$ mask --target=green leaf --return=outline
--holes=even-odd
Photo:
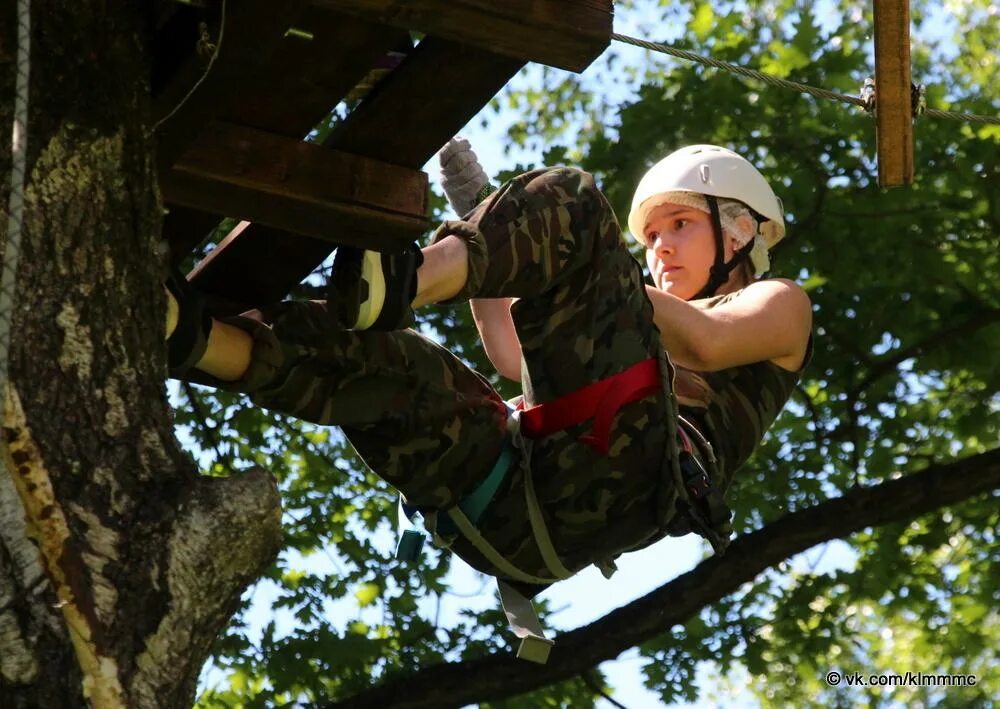
[[[703,2],[698,4],[694,12],[689,26],[698,41],[703,42],[707,39],[715,22],[715,14],[711,4],[707,2]]]
[[[371,605],[379,597],[380,591],[380,587],[373,583],[362,584],[355,592],[354,595],[361,607],[365,607]]]

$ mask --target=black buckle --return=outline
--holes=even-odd
[[[680,452],[680,466],[684,482],[692,498],[700,501],[710,492],[712,485],[710,478],[695,456],[686,450]]]
[[[684,483],[689,493],[692,503],[686,512],[693,526],[712,544],[715,553],[722,554],[729,543],[729,537],[732,532],[731,524],[732,512],[725,503],[721,492],[712,482],[707,472],[696,457],[684,449],[679,455],[680,467]]]

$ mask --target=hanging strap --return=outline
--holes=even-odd
[[[402,561],[415,561],[420,557],[426,537],[415,525],[420,515],[419,510],[405,503],[405,497],[399,495],[397,531],[398,538],[395,557]]]
[[[525,477],[525,498],[529,519],[536,544],[548,570],[558,579],[565,579],[574,575],[564,565],[560,559],[553,545],[534,487],[533,476],[529,470]]]
[[[505,581],[498,579],[498,586],[501,602],[510,627],[521,640],[516,656],[521,659],[545,665],[555,641],[547,638],[529,599]]]

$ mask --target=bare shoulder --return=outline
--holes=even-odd
[[[775,295],[786,294],[781,297],[790,298],[798,298],[805,302],[810,302],[805,290],[792,280],[785,278],[766,278],[754,282],[744,288],[742,294],[771,294]]]
[[[700,359],[703,370],[709,371],[769,360],[784,369],[795,371],[800,368],[807,351],[812,325],[812,307],[806,291],[789,279],[767,279],[750,284],[726,300],[702,311],[707,321]]]
[[[776,310],[791,316],[804,317],[811,322],[812,305],[808,295],[805,290],[793,281],[785,278],[775,278],[756,281],[748,286],[740,293],[740,297],[746,299],[745,303],[762,306],[766,305],[769,309]]]
[[[812,303],[806,291],[793,281],[785,278],[775,278],[758,281],[745,288],[742,294],[750,299],[749,307],[766,309],[777,320],[781,323],[784,334],[786,353],[780,356],[770,358],[772,362],[783,368],[794,371],[800,368],[808,346],[809,336],[812,329]]]

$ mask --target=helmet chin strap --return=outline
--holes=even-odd
[[[705,195],[709,208],[715,242],[715,260],[710,269],[708,280],[705,286],[689,300],[705,298],[712,296],[718,288],[727,282],[730,274],[738,265],[748,257],[753,245],[753,239],[735,252],[732,259],[728,262],[724,262],[724,238],[717,198],[711,195]]]

